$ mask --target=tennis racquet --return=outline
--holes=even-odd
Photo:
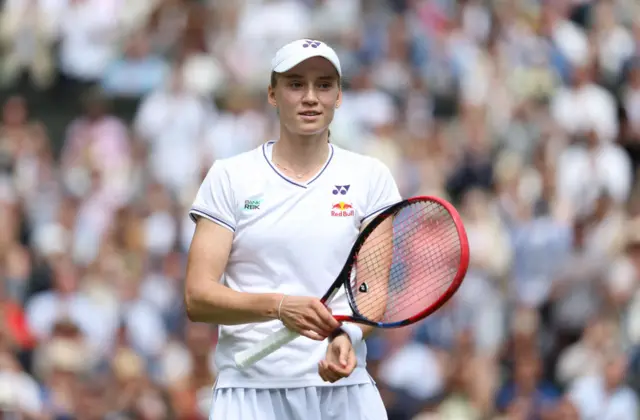
[[[342,270],[321,300],[326,306],[343,287],[353,315],[334,315],[339,322],[354,322],[380,328],[395,328],[410,325],[427,317],[448,301],[459,288],[467,272],[469,261],[469,248],[467,236],[461,218],[453,205],[440,198],[423,196],[407,199],[390,206],[373,219],[359,235]],[[283,327],[252,347],[236,354],[235,361],[239,369],[248,367],[300,336],[298,333]]]

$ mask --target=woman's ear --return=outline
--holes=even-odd
[[[275,89],[271,86],[269,86],[268,89],[268,101],[272,106],[277,107],[277,103],[275,93]]]

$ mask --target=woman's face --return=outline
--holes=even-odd
[[[320,133],[328,127],[333,119],[335,109],[340,105],[342,94],[339,84],[338,72],[329,61],[321,57],[313,57],[301,63],[285,73],[278,74],[276,85],[269,87],[269,102],[278,109],[280,120],[283,126],[293,134],[304,135],[312,135]]]

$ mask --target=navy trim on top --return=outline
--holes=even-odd
[[[189,213],[191,220],[195,222],[197,221],[194,215],[198,215],[199,216],[204,217],[212,221],[222,225],[228,228],[235,233],[235,227],[229,223],[213,215],[207,211],[200,208],[192,207]]]
[[[267,156],[266,150],[267,146],[275,143],[275,141],[270,141],[263,144],[263,155],[265,160],[272,170],[284,180],[293,185],[306,189],[308,186],[310,184],[319,178],[324,172],[332,160],[334,154],[334,150],[333,145],[329,144],[330,149],[330,153],[326,163],[315,177],[310,180],[305,184],[298,183],[285,176],[275,167]]]
[[[330,149],[330,153],[329,157],[327,161],[320,171],[314,178],[307,182],[307,185],[309,185],[320,177],[326,169],[332,160],[334,153],[334,149],[332,144],[329,144]]]
[[[386,205],[366,215],[361,219],[361,223],[372,216],[385,210],[395,204],[396,203],[391,203],[393,204]]]

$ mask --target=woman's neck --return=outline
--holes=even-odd
[[[328,135],[327,131],[311,136],[302,136],[286,133],[283,131],[278,142],[274,145],[272,157],[273,161],[281,165],[285,165],[290,169],[296,171],[311,169],[315,166],[324,164],[329,154]]]

